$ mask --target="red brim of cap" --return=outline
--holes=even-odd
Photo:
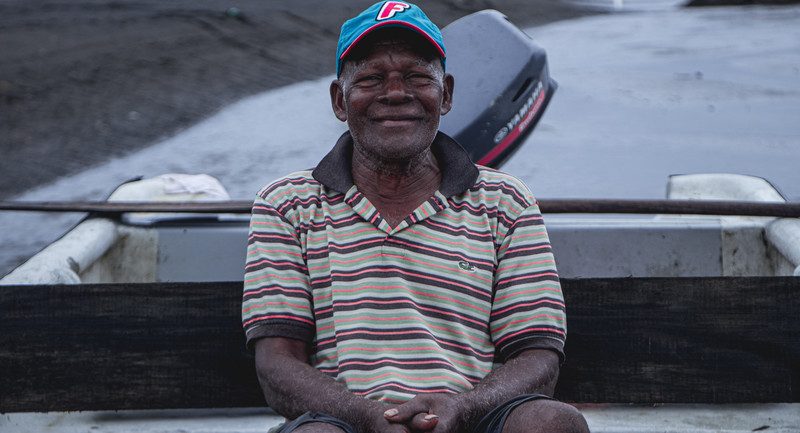
[[[366,36],[377,29],[388,25],[395,26],[400,26],[408,28],[423,36],[430,43],[435,47],[441,58],[445,58],[446,55],[442,48],[429,34],[419,27],[403,21],[384,21],[370,27],[363,32],[344,50],[339,58],[340,61],[346,57],[354,46]]]

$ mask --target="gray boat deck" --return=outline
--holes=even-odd
[[[769,404],[673,404],[646,406],[613,404],[607,405],[578,405],[586,417],[592,433],[727,433],[742,432],[793,433],[800,432],[800,403],[773,403]],[[265,432],[283,420],[267,409],[253,408],[237,408],[236,409],[103,411],[34,413],[22,413],[4,414],[0,420],[0,431],[7,433],[85,433],[234,433]]]

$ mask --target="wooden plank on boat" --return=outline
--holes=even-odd
[[[236,407],[252,407],[265,405],[254,373],[253,359],[247,352],[241,324],[241,282],[37,286],[0,286],[2,318],[0,325],[0,412],[173,408]]]
[[[246,351],[240,322],[241,282],[41,286],[3,286],[0,301],[0,412],[175,408],[250,407],[264,405],[254,372],[252,356]],[[798,402],[800,377],[800,278],[782,277],[713,278],[564,279],[563,286],[568,305],[569,331],[566,359],[556,395],[569,402],[648,403]]]
[[[800,307],[800,277],[714,277],[710,278],[618,278],[565,280],[563,288],[567,305],[568,329],[566,355],[557,394],[566,400],[583,402],[684,403],[779,402],[800,402]]]

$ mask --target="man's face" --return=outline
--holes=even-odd
[[[451,76],[444,73],[440,60],[420,51],[419,46],[394,37],[362,42],[361,54],[345,62],[340,79],[331,84],[332,105],[337,118],[347,122],[358,151],[377,161],[407,161],[427,149],[432,142],[438,129],[440,117],[450,110],[452,100],[453,80]]]

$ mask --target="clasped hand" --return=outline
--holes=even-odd
[[[384,419],[393,425],[402,425],[405,431],[414,433],[419,432],[445,433],[458,432],[462,424],[464,407],[460,404],[457,396],[452,394],[433,393],[429,394],[420,394],[409,401],[384,412]]]

